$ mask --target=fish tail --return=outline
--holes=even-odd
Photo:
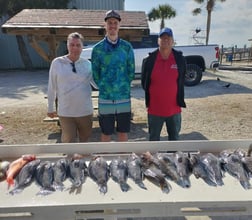
[[[44,196],[52,194],[55,190],[52,188],[43,188],[35,195],[39,195]]]
[[[22,192],[24,190],[21,188],[14,188],[13,190],[9,191],[9,194],[12,195],[17,194]]]
[[[100,184],[99,187],[99,191],[104,194],[108,193],[107,192],[107,185],[105,184]]]
[[[147,190],[147,189],[143,182],[138,182],[137,185],[141,188]]]
[[[223,186],[224,184],[223,180],[221,179],[217,179],[216,182],[218,186]]]
[[[249,181],[247,181],[241,180],[240,183],[244,189],[249,190],[247,189],[251,189],[251,183],[250,185]]]
[[[122,182],[121,184],[120,182],[120,187],[123,192],[127,192],[130,188],[130,187],[126,182]]]
[[[54,186],[53,186],[55,190],[62,191],[66,188],[65,187],[63,184],[54,184]]]
[[[161,190],[165,193],[169,193],[171,189],[171,185],[167,182],[166,181],[160,184]]]

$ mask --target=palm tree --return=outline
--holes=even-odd
[[[206,34],[206,45],[208,45],[210,29],[211,21],[211,14],[217,1],[224,2],[227,0],[206,0],[207,19]],[[193,15],[197,15],[201,13],[202,11],[202,9],[200,8],[196,8],[192,11]],[[202,4],[206,1],[204,0],[193,0],[196,2],[200,4]]]
[[[154,21],[160,19],[161,19],[161,21],[160,30],[165,27],[165,23],[164,21],[165,19],[169,19],[176,16],[176,10],[172,8],[169,4],[163,4],[165,5],[160,5],[156,8],[154,8],[148,13],[148,17],[149,21]]]

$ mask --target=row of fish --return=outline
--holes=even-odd
[[[109,162],[103,156],[93,156],[87,165],[86,158],[80,155],[76,155],[70,159],[66,158],[62,158],[54,162],[48,161],[42,161],[38,159],[33,155],[25,155],[9,164],[8,169],[6,169],[6,179],[9,187],[14,186],[9,192],[12,195],[20,192],[34,181],[40,186],[40,191],[36,194],[41,195],[47,195],[57,190],[71,190],[69,191],[79,190],[87,177],[90,177],[93,181],[97,183],[99,190],[102,194],[106,194],[108,189],[107,184],[109,177],[118,184],[123,192],[127,192],[131,188],[127,181],[129,177],[142,189],[147,190],[143,180],[145,178],[161,188],[164,193],[169,193],[172,188],[169,181],[172,181],[184,188],[190,188],[191,184],[189,176],[193,174],[196,178],[201,178],[204,182],[210,186],[220,186],[224,185],[223,179],[226,172],[238,180],[244,189],[251,189],[250,178],[252,175],[252,158],[248,153],[241,149],[235,150],[224,150],[218,155],[210,153],[201,154],[197,153],[178,152],[170,153],[158,152],[154,154],[147,152],[138,155],[133,153],[125,157],[118,156],[114,158]],[[70,180],[72,184],[68,189],[63,185],[66,178]]]
[[[46,195],[58,190],[71,190],[69,191],[79,190],[82,185],[88,176],[92,178],[97,184],[101,193],[105,194],[107,191],[107,183],[110,177],[121,186],[122,191],[127,191],[131,188],[127,183],[127,178],[130,177],[142,188],[146,189],[143,182],[143,174],[141,170],[141,159],[134,153],[128,157],[127,162],[120,157],[113,159],[109,164],[102,156],[96,156],[92,158],[87,167],[86,158],[76,154],[72,159],[62,158],[55,162],[47,161],[42,161],[38,159],[33,155],[25,155],[9,164],[9,166],[6,170],[6,180],[8,184],[8,188],[14,187],[8,192],[13,195],[21,192],[35,180],[35,181],[41,188],[37,195]],[[69,189],[65,189],[64,182],[68,178],[72,184]]]

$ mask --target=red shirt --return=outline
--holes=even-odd
[[[160,116],[168,117],[181,112],[181,107],[177,103],[177,95],[178,87],[177,82],[178,78],[178,74],[177,65],[173,53],[169,55],[168,59],[163,59],[161,56],[160,52],[159,52],[156,59],[152,73],[151,78],[151,82],[149,90],[150,96],[150,103],[148,109],[148,113],[153,115]]]

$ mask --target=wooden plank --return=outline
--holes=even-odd
[[[93,107],[94,110],[98,110],[98,95],[99,91],[92,91],[92,95]],[[59,122],[59,118],[57,117],[51,118],[49,117],[45,117],[43,120],[43,122]],[[47,99],[47,96],[43,97],[46,99]]]
[[[59,120],[59,118],[57,117],[52,118],[48,117],[45,117],[43,120],[43,122],[58,122]]]

